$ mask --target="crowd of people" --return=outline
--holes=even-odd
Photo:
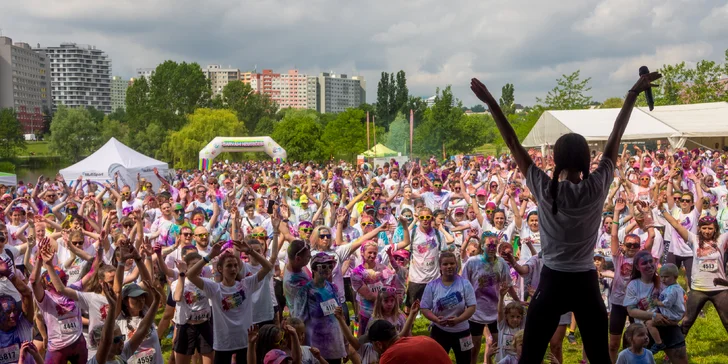
[[[524,169],[521,151],[494,157],[465,157],[451,160],[368,165],[264,162],[216,163],[208,170],[177,171],[172,179],[156,174],[156,181],[137,179],[135,186],[55,177],[0,190],[0,363],[164,363],[161,338],[173,337],[171,363],[200,363],[450,363],[450,351],[458,364],[477,363],[482,352],[486,363],[540,363],[544,356],[528,358],[523,345],[548,344],[547,363],[563,363],[562,341],[575,342],[576,322],[584,340],[583,362],[600,363],[650,363],[654,352],[664,351],[673,363],[687,363],[686,336],[709,300],[728,332],[728,282],[725,275],[728,234],[728,153],[719,150],[673,148],[658,143],[655,149],[625,146],[614,162],[595,151],[573,186],[584,186],[581,190],[551,189],[551,202],[543,202],[550,178],[569,170],[559,160],[559,150],[523,150],[534,164]],[[588,322],[589,305],[609,310],[609,328]],[[411,335],[418,316],[429,320],[429,335]],[[596,345],[608,345],[608,357],[595,358]],[[589,181],[604,182],[607,192],[591,191]],[[595,287],[599,294],[580,299],[583,287]],[[554,233],[560,217],[575,222]],[[543,302],[557,299],[570,302],[557,309]],[[685,289],[676,281],[682,268],[687,282]],[[575,239],[586,240],[587,249],[567,243]],[[549,321],[540,328],[530,328],[539,320]],[[586,338],[603,340],[601,344],[588,343]],[[588,222],[591,215],[597,216],[598,225]]]

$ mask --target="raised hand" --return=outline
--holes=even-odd
[[[620,198],[616,200],[616,201],[614,209],[616,211],[622,211],[624,210],[626,206],[626,201],[622,198]]]
[[[188,268],[188,267],[185,261],[180,259],[177,259],[175,262],[179,273],[186,273]]]
[[[476,78],[472,78],[471,81],[471,89],[478,98],[489,106],[498,104],[487,88],[483,83]]]
[[[258,325],[251,325],[248,330],[248,343],[252,345],[256,343],[258,339],[258,335],[259,329]]]
[[[643,92],[653,87],[658,87],[660,86],[651,83],[661,78],[663,76],[657,72],[652,72],[645,75],[640,76],[639,80],[634,84],[630,91],[633,91],[639,93]]]

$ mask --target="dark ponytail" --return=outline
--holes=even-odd
[[[557,215],[558,211],[557,200],[558,195],[558,191],[559,177],[562,171],[561,166],[556,166],[553,172],[552,178],[549,187],[549,191],[552,198],[552,214]]]

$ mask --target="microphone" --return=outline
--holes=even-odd
[[[645,97],[650,111],[654,110],[654,101],[653,94],[651,88],[648,88],[645,92]],[[645,66],[641,66],[639,69],[639,75],[641,76],[649,74],[649,69]]]

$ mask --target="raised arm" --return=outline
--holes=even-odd
[[[619,255],[620,251],[619,246],[620,244],[618,236],[619,221],[620,215],[622,211],[625,207],[625,203],[624,199],[619,198],[616,202],[614,210],[613,222],[611,228],[610,232],[611,240],[610,247],[612,255],[615,256]]]
[[[474,77],[471,81],[471,89],[480,100],[487,104],[490,111],[506,145],[507,145],[517,163],[520,170],[526,173],[533,162],[526,150],[520,143],[514,129],[508,121],[506,117],[503,113],[498,103],[488,90],[484,84]]]
[[[662,76],[657,72],[653,72],[641,77],[629,91],[626,96],[622,108],[615,121],[613,129],[603,151],[603,158],[609,159],[616,165],[619,145],[630,118],[633,109],[636,101],[639,94],[653,86],[651,83]]]

